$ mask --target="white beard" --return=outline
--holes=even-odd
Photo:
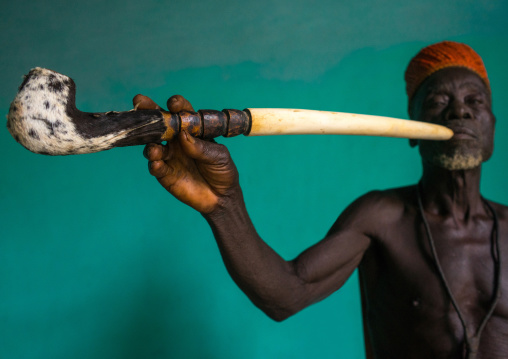
[[[457,170],[467,170],[475,168],[480,166],[483,161],[483,157],[481,151],[479,151],[476,153],[461,153],[458,151],[453,154],[438,154],[432,158],[432,163],[440,167],[450,171]]]

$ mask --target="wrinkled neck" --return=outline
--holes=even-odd
[[[423,174],[421,181],[421,187],[423,206],[427,212],[446,217],[451,216],[457,220],[463,221],[467,221],[477,215],[485,214],[485,209],[480,192],[480,188],[481,166],[472,169],[464,170],[447,170],[434,165],[424,164]]]

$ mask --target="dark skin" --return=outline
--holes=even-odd
[[[306,250],[293,260],[285,261],[258,236],[245,207],[236,169],[225,146],[200,140],[184,133],[166,146],[158,144],[147,145],[144,152],[149,162],[150,173],[174,196],[202,213],[212,229],[228,271],[235,282],[258,307],[274,320],[281,321],[338,290],[346,281],[355,269],[359,268],[366,333],[367,357],[372,358],[462,358],[464,354],[464,330],[436,271],[417,204],[416,186],[371,192],[357,199],[341,214],[324,239]],[[422,202],[443,270],[470,332],[475,332],[486,314],[494,295],[494,264],[492,246],[493,215],[479,194],[481,164],[470,169],[451,170],[443,168],[433,160],[436,153],[452,153],[458,149],[465,154],[480,153],[484,162],[492,155],[495,118],[491,110],[490,93],[483,81],[474,73],[462,68],[449,68],[433,74],[421,85],[410,108],[413,119],[445,125],[453,129],[456,134],[452,140],[438,143],[434,141],[412,141],[411,145],[418,145],[422,156],[423,172],[421,183]],[[508,294],[508,276],[502,276],[502,296],[485,328],[480,342],[478,358],[508,358]],[[508,207],[489,201],[499,219],[499,238],[502,263],[508,263]],[[169,111],[193,110],[189,102],[179,95],[168,100]],[[156,104],[145,97],[138,109],[155,108]]]

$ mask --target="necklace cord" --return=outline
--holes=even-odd
[[[469,335],[465,320],[452,293],[443,271],[438,257],[433,238],[431,233],[429,224],[425,216],[421,196],[421,181],[416,187],[418,206],[427,235],[428,242],[432,252],[433,259],[445,288],[455,310],[461,322],[463,328],[467,350],[467,358],[471,359],[475,358],[478,350],[480,338],[483,330],[486,324],[492,315],[501,295],[501,261],[499,245],[498,222],[498,218],[496,213],[492,206],[482,197],[483,201],[489,209],[492,214],[494,223],[492,233],[492,245],[495,250],[494,262],[495,270],[495,281],[494,300],[489,310],[474,336]]]

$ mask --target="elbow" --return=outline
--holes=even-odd
[[[265,312],[265,313],[268,317],[276,322],[282,322],[289,318],[293,314],[281,313],[271,313]]]
[[[300,311],[310,304],[311,304],[310,297],[311,292],[306,284],[297,274],[293,264],[290,268],[291,276],[287,277],[284,282],[280,281],[263,286],[255,291],[245,291],[245,292],[254,305],[264,312],[268,317],[277,322],[282,322]]]
[[[276,307],[270,306],[266,306],[260,307],[262,306],[258,307],[271,319],[277,322],[281,322],[287,319],[298,312],[298,310],[294,308],[277,306]]]

